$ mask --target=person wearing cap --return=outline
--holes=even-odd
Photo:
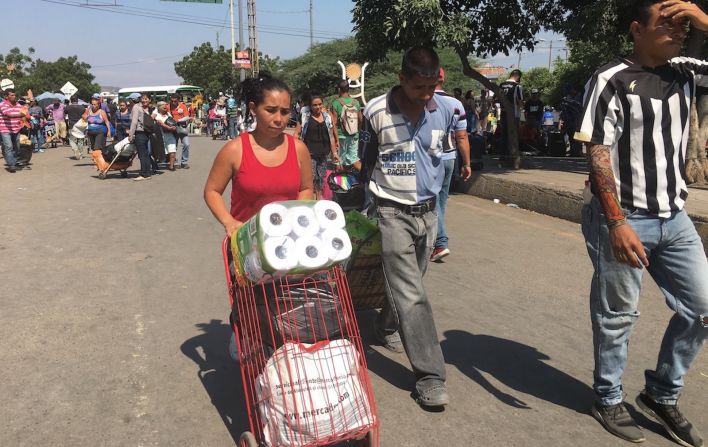
[[[451,253],[448,246],[448,237],[445,226],[445,214],[449,191],[456,163],[457,151],[459,150],[466,165],[462,170],[465,177],[470,169],[469,155],[470,151],[467,129],[466,113],[464,106],[460,100],[447,94],[442,88],[445,78],[445,71],[441,66],[439,73],[434,97],[441,107],[449,108],[453,116],[446,130],[446,136],[443,142],[443,153],[441,158],[444,166],[444,176],[441,190],[438,194],[436,206],[438,216],[437,223],[437,234],[435,244],[430,257],[431,262],[440,262]]]
[[[176,135],[177,127],[176,123],[168,109],[168,103],[164,101],[158,101],[156,109],[153,113],[153,117],[160,127],[164,146],[168,161],[168,170],[175,171],[176,147]]]
[[[74,154],[74,159],[79,160],[83,158],[83,151],[86,141],[85,128],[86,130],[87,123],[81,120],[86,108],[78,103],[78,97],[72,97],[65,111],[68,119],[69,137],[69,144]]]
[[[63,103],[57,98],[53,99],[53,104],[47,106],[47,113],[51,114],[55,123],[56,133],[62,143],[63,144],[67,144],[67,126],[65,120],[65,107]]]
[[[180,165],[182,169],[189,169],[189,151],[190,147],[188,127],[192,120],[192,114],[189,107],[179,100],[179,95],[173,92],[170,96],[170,102],[168,108],[169,112],[176,123],[175,140],[175,151],[178,144],[181,142],[182,146]],[[176,160],[176,151],[175,153],[175,162]]]
[[[534,129],[540,129],[542,121],[545,104],[540,98],[540,93],[538,89],[535,88],[531,90],[531,98],[525,103],[524,108],[526,120],[526,125]]]

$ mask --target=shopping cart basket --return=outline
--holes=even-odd
[[[237,347],[250,430],[240,435],[240,447],[268,446],[273,447],[347,446],[352,447],[379,447],[378,417],[360,335],[346,277],[342,268],[338,266],[309,275],[290,275],[266,283],[240,286],[234,281],[230,237],[223,240],[222,249],[232,314],[231,323]]]

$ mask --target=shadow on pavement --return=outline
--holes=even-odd
[[[220,320],[213,319],[208,323],[199,323],[194,326],[205,332],[185,341],[180,347],[183,354],[192,360],[198,367],[197,375],[217,411],[236,444],[242,432],[249,429],[239,365],[229,357],[228,349],[231,332],[231,327]]]
[[[512,389],[578,412],[588,414],[593,401],[593,393],[590,387],[573,377],[545,363],[551,358],[534,348],[517,342],[488,335],[474,334],[460,330],[449,330],[444,333],[445,339],[440,342],[447,363],[453,365],[502,402],[514,407],[524,409],[532,408],[519,398],[506,393],[494,386],[480,373],[485,372]]]

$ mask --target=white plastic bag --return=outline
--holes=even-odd
[[[325,438],[333,434],[347,433],[373,423],[373,418],[367,396],[357,373],[359,353],[349,341],[344,339],[311,344],[301,344],[287,343],[273,353],[256,382],[256,389],[266,445],[271,446],[302,446]]]

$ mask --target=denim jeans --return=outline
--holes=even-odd
[[[19,133],[0,133],[0,135],[5,162],[9,168],[14,168],[17,163],[17,157],[19,156],[20,152]]]
[[[139,175],[143,177],[150,177],[152,174],[152,160],[148,146],[149,136],[146,132],[136,132],[134,141],[136,146],[140,163],[140,170]]]
[[[30,139],[32,143],[33,149],[37,153],[45,143],[44,133],[43,129],[36,129],[30,131]]]
[[[188,164],[189,158],[189,148],[190,150],[189,136],[184,134],[176,133],[176,142],[178,146],[181,140],[182,145],[181,160],[180,164]]]
[[[389,300],[384,307],[377,323],[384,332],[389,333],[399,330],[404,348],[406,352],[417,380],[416,389],[420,394],[445,381],[446,377],[444,361],[438,338],[431,307],[423,283],[423,276],[426,271],[433,245],[437,218],[436,213],[431,211],[421,216],[410,215],[397,208],[379,205],[376,209],[376,213],[382,238],[382,257],[385,283]]]
[[[630,212],[626,209],[627,220],[642,242],[650,262],[647,270],[664,294],[667,305],[675,312],[670,320],[662,341],[656,369],[645,371],[646,391],[656,402],[674,405],[683,386],[683,377],[700,351],[708,334],[708,328],[701,323],[708,314],[708,263],[701,240],[693,224],[685,211],[674,212],[669,218],[661,218],[641,210]],[[599,201],[595,198],[582,209],[582,227],[588,251],[595,270],[591,284],[590,303],[595,363],[594,376],[594,388],[599,404],[612,405],[622,401],[621,377],[626,365],[630,332],[639,316],[638,303],[644,269],[636,269],[616,261],[609,243],[609,234]]]
[[[450,184],[452,179],[456,161],[454,158],[449,160],[443,160],[444,170],[444,178],[441,191],[439,192],[436,205],[438,218],[437,221],[437,235],[435,243],[435,248],[448,248],[448,237],[446,232],[444,220],[445,218],[446,205],[449,195]]]
[[[238,121],[238,118],[231,118],[231,116],[228,120],[228,124],[229,138],[232,139],[236,138],[237,135],[238,137],[238,129],[237,125]]]

